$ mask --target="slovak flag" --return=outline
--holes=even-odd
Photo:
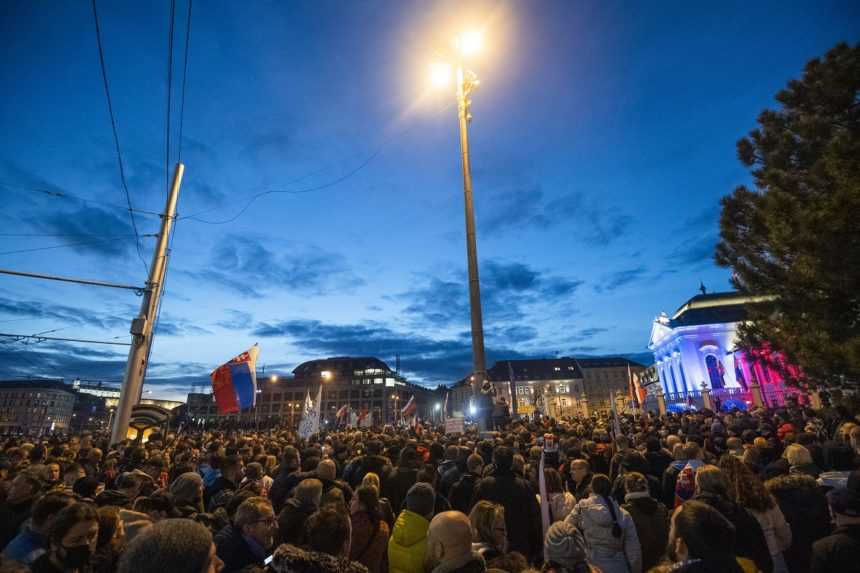
[[[417,405],[414,400],[414,395],[412,395],[406,405],[402,408],[401,413],[403,417],[411,416],[415,414],[417,410]]]
[[[255,406],[257,390],[256,373],[256,362],[259,352],[259,348],[256,344],[251,348],[215,369],[210,375],[215,400],[219,415],[247,410]]]
[[[349,413],[349,406],[347,405],[343,405],[336,413],[336,418],[339,420],[346,419]]]

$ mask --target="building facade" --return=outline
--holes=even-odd
[[[227,419],[269,427],[280,425],[296,426],[300,420],[306,394],[314,399],[322,386],[321,407],[323,423],[334,424],[336,412],[346,404],[355,412],[367,412],[375,425],[394,423],[400,419],[400,411],[413,395],[417,406],[417,413],[420,419],[430,419],[438,413],[437,403],[441,408],[440,393],[433,389],[410,383],[391,369],[385,362],[373,357],[337,357],[304,362],[293,369],[293,377],[258,377],[257,407],[238,414],[219,417],[212,394],[189,394],[187,402],[188,415],[194,423]]]
[[[496,384],[497,395],[506,397],[507,403],[511,405],[511,414],[523,416],[532,414],[536,409],[547,415],[555,417],[576,415],[580,413],[579,401],[582,397],[584,377],[577,359],[565,357],[552,359],[516,360],[497,361],[488,371],[488,378]]]
[[[766,351],[760,349],[752,350],[738,348],[738,326],[748,319],[746,309],[749,305],[764,304],[769,300],[764,297],[753,298],[734,292],[697,295],[687,301],[670,317],[662,312],[653,322],[648,347],[653,353],[661,391],[670,399],[700,393],[703,387],[717,394],[737,395],[747,396],[751,384],[758,383],[765,395],[784,392],[783,377],[779,371],[755,359],[755,354]]]
[[[623,357],[591,357],[575,359],[584,373],[583,390],[589,402],[589,408],[600,410],[610,408],[610,399],[614,399],[620,392],[625,398],[631,395],[632,389],[638,386],[643,375],[646,370],[646,366]]]
[[[75,392],[61,380],[40,379],[38,380],[22,380],[0,381],[0,434],[20,434],[43,435],[48,433],[68,431],[71,424],[75,400]]]

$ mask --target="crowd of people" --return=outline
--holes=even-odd
[[[519,420],[498,431],[445,434],[440,427],[349,429],[299,439],[292,430],[155,433],[144,443],[111,444],[101,435],[7,438],[0,452],[0,573],[31,571],[35,573],[236,573],[443,573],[526,572],[579,573],[708,572],[821,573],[860,570],[860,426],[854,412],[832,407],[817,411],[795,405],[770,410],[622,415],[615,421],[598,412],[588,418]]]

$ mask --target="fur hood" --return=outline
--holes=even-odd
[[[277,573],[367,573],[367,568],[363,565],[345,558],[338,558],[328,554],[305,550],[288,544],[284,544],[275,549],[270,567]]]

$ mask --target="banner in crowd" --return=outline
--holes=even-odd
[[[402,417],[406,417],[415,415],[417,410],[417,405],[415,401],[414,395],[412,395],[406,405],[402,408],[401,413]]]
[[[310,400],[309,390],[307,391],[301,419],[298,429],[298,433],[301,438],[305,439],[319,432],[320,413],[321,403],[322,385],[320,385],[315,402]]]
[[[257,386],[256,375],[256,363],[260,348],[255,344],[252,348],[218,367],[210,375],[214,397],[219,415],[234,413],[252,408],[256,403]]]

